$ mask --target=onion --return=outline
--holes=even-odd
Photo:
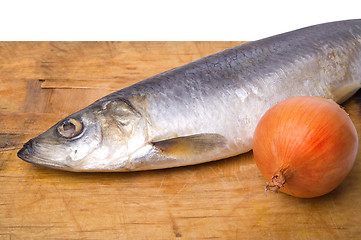
[[[309,198],[323,195],[333,190],[340,184],[350,171],[356,158],[358,146],[358,138],[356,129],[348,115],[338,104],[333,101],[318,97],[292,97],[277,104],[267,111],[261,119],[256,128],[253,141],[253,154],[258,167],[267,181],[266,190],[275,191],[279,190],[290,195],[297,197]]]

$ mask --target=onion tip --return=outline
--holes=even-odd
[[[284,175],[285,170],[280,170],[278,173],[272,176],[271,182],[267,182],[265,188],[265,192],[270,191],[274,192],[278,192],[279,189],[285,185],[286,179]]]

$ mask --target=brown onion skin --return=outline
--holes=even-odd
[[[351,170],[357,154],[358,144],[358,136],[355,127],[346,112],[333,101],[318,97],[293,97],[280,102],[267,111],[261,119],[256,128],[253,141],[253,152],[256,163],[266,180],[272,182],[272,177],[282,174],[286,181],[279,190],[295,197],[310,198],[323,195],[333,190],[341,183]]]

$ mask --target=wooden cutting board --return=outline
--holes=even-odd
[[[23,143],[44,131],[64,117],[86,106],[102,96],[156,74],[219,51],[238,45],[243,42],[8,42],[1,42],[0,50],[0,240],[17,239],[328,239],[361,239],[361,155],[358,154],[354,168],[342,184],[334,191],[322,197],[311,199],[298,199],[281,193],[264,195],[265,181],[256,166],[251,152],[233,158],[192,166],[162,170],[127,173],[70,173],[39,167],[22,161],[15,155]],[[343,105],[361,134],[361,91]]]

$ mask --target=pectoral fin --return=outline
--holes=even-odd
[[[159,150],[162,154],[178,159],[197,159],[201,158],[205,156],[211,156],[223,149],[226,143],[226,139],[222,135],[216,134],[197,134],[195,135],[185,136],[168,139],[160,141],[152,142],[153,146]]]

